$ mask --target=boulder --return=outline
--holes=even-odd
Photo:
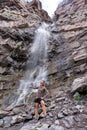
[[[74,80],[71,86],[71,91],[72,93],[79,92],[87,92],[87,75],[83,76],[85,77],[82,77],[74,79]]]

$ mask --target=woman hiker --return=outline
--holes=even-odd
[[[42,107],[42,108],[44,116],[45,117],[47,113],[46,113],[45,100],[44,100],[47,95],[48,95],[48,91],[45,86],[45,81],[41,81],[40,85],[38,89],[37,95],[34,101],[35,103],[35,117],[34,115],[35,119],[39,119],[39,113],[38,115],[39,105],[43,106]]]

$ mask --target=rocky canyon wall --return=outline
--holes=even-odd
[[[55,12],[55,18],[54,16],[55,22],[55,26],[54,24],[51,30],[52,30],[52,38],[53,36],[51,43],[49,56],[50,60],[50,66],[49,75],[50,79],[53,79],[52,82],[54,86],[60,86],[60,84],[65,85],[71,86],[74,81],[77,85],[78,79],[79,81],[81,86],[85,86],[81,84],[82,77],[86,78],[87,70],[87,30],[87,2],[84,0],[64,0],[58,7],[56,11]],[[52,75],[53,73],[53,77]],[[84,80],[83,82],[85,82]]]
[[[36,28],[40,25],[42,21],[45,21],[50,22],[51,20],[46,11],[42,10],[42,6],[39,0],[37,1],[34,0],[33,2],[29,3],[27,3],[21,0],[2,0],[0,3],[0,92],[1,90],[0,97],[0,104],[2,104],[4,97],[4,96],[6,97],[9,95],[10,91],[13,91],[13,88],[17,87],[18,81],[24,74],[25,67],[29,56],[29,49],[34,39],[34,35]]]
[[[34,39],[35,31],[40,25],[42,21],[49,23],[51,23],[51,20],[46,11],[43,10],[40,0],[34,0],[29,3],[25,3],[21,0],[1,0],[0,7],[0,130],[31,130],[29,129],[36,130],[44,129],[49,130],[53,129],[56,130],[87,130],[87,0],[65,0],[60,4],[59,4],[57,9],[55,13],[53,24],[49,24],[50,35],[51,34],[48,44],[49,44],[48,51],[47,67],[48,71],[48,78],[49,84],[48,89],[50,93],[46,99],[46,104],[47,114],[44,118],[41,108],[39,112],[40,116],[39,120],[34,120],[34,105],[33,100],[30,102],[30,98],[35,99],[33,93],[31,96],[27,94],[24,99],[23,104],[19,104],[17,107],[12,104],[17,96],[17,91],[19,87],[19,82],[23,77],[27,71],[26,67],[28,59],[30,56],[30,48],[32,44]],[[85,94],[81,95],[83,93],[74,93],[76,92],[85,92]],[[71,97],[71,91],[75,95]]]

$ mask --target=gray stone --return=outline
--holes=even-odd
[[[4,117],[3,119],[4,123],[4,127],[9,127],[12,120],[12,117]]]
[[[14,115],[16,116],[13,116],[10,124],[13,125],[17,123],[19,123],[23,121],[23,117],[19,115]]]
[[[6,68],[0,67],[0,74],[2,74],[6,72]]]
[[[49,116],[52,117],[54,117],[52,113],[50,112],[49,111]]]
[[[35,124],[27,124],[29,125],[25,125],[19,130],[35,130]]]
[[[29,121],[33,119],[33,116],[30,114],[29,114],[24,117],[24,121]]]
[[[73,56],[74,61],[79,61],[87,58],[87,55],[86,50],[87,49],[83,48],[78,50],[74,52],[73,52],[72,56]]]
[[[55,125],[59,125],[59,123],[60,125],[59,120],[55,120]]]
[[[56,104],[53,103],[52,105],[52,102],[49,108],[52,109],[54,109],[56,105]]]
[[[53,125],[48,129],[44,129],[47,130],[63,130],[65,129],[61,126],[56,125],[58,126],[54,125]]]
[[[64,109],[66,110],[63,110],[63,114],[64,116],[68,116],[68,110]]]
[[[78,92],[82,92],[87,91],[87,75],[83,76],[85,77],[81,77],[74,80],[71,86],[71,92],[73,93]]]
[[[40,124],[42,125],[35,129],[38,130],[44,130],[48,129],[49,125],[50,124]]]
[[[72,107],[72,112],[70,113],[75,114],[79,113],[79,111],[76,107]]]
[[[60,97],[62,98],[58,98],[54,101],[57,103],[65,100],[65,97]]]
[[[58,113],[57,118],[60,119],[64,117],[63,113]]]
[[[0,127],[3,127],[4,123],[3,119],[0,119]]]
[[[63,119],[62,120],[62,121],[66,128],[72,128],[74,124],[74,120],[73,116],[69,116]]]
[[[2,118],[8,115],[9,112],[2,110],[0,110],[0,118]]]

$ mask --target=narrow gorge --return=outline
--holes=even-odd
[[[30,2],[26,2],[22,0],[1,0],[0,7],[0,130],[86,130],[87,128],[87,80],[87,35],[87,4],[86,0],[63,0],[58,6],[55,10],[53,18],[51,18],[48,14],[42,7],[42,3],[38,0],[33,0]],[[39,110],[40,117],[39,121],[34,119],[34,102],[33,102],[37,88],[41,80],[45,80],[49,94],[46,100],[47,115],[44,119],[41,115],[42,113],[42,109]]]

